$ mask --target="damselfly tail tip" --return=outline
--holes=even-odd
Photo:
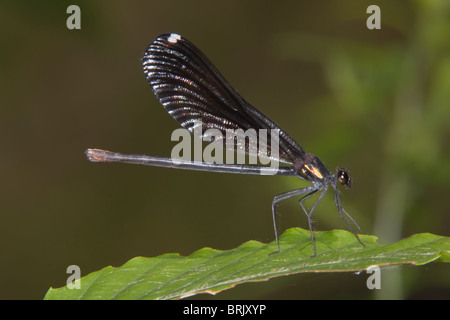
[[[107,155],[111,153],[110,151],[99,149],[88,149],[84,152],[87,157],[89,161],[94,162],[104,162],[108,161],[107,159]]]

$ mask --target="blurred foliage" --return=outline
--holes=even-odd
[[[360,143],[360,147],[373,154],[374,149],[367,142],[375,133],[382,140],[383,150],[373,156],[380,166],[380,194],[377,204],[374,233],[386,242],[396,241],[403,236],[403,227],[407,214],[423,200],[427,189],[432,188],[436,185],[449,186],[450,172],[450,162],[448,146],[450,115],[450,3],[443,1],[414,1],[411,6],[416,14],[414,21],[399,35],[404,38],[402,42],[394,41],[382,44],[359,41],[346,38],[338,39],[329,36],[296,34],[288,34],[280,37],[278,45],[289,43],[285,51],[290,58],[297,57],[308,59],[323,65],[330,92],[326,103],[335,103],[359,125],[342,127],[342,131],[349,131],[345,136],[354,137],[352,145]],[[397,21],[383,20],[383,28],[397,28]],[[382,297],[401,298],[400,290],[392,288],[397,294],[392,295],[388,293]],[[448,231],[448,223],[441,231]],[[315,48],[310,51],[303,48]],[[402,286],[400,282],[393,285]]]

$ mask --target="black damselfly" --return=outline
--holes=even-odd
[[[288,176],[296,176],[308,181],[313,185],[280,194],[275,196],[272,203],[272,215],[277,247],[276,253],[280,251],[276,219],[276,207],[279,202],[300,195],[299,202],[307,217],[314,255],[316,254],[311,216],[331,184],[335,192],[335,200],[339,215],[353,233],[359,242],[364,245],[345,216],[359,229],[358,225],[341,206],[337,186],[337,182],[350,189],[352,181],[347,169],[337,168],[335,175],[330,173],[318,157],[305,151],[289,134],[243,99],[202,52],[190,42],[176,33],[160,35],[147,49],[142,60],[144,73],[158,100],[174,119],[184,128],[195,134],[195,123],[201,124],[200,137],[209,129],[218,129],[225,138],[228,130],[266,129],[269,136],[265,142],[258,141],[260,147],[265,143],[264,147],[269,150],[268,157],[282,163],[291,164],[272,168],[258,164],[232,164],[200,162],[143,155],[132,155],[117,153],[99,149],[87,149],[86,154],[91,162],[120,162],[172,168],[213,172],[264,175],[270,174]],[[303,201],[320,191],[321,193],[309,212],[303,205]],[[278,150],[274,152],[270,137],[272,130],[277,130]],[[250,153],[249,142],[240,147],[244,152]],[[237,148],[235,140],[231,147]]]

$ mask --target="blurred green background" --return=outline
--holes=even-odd
[[[120,266],[134,256],[153,256],[175,251],[185,255],[205,246],[221,249],[231,249],[248,240],[274,241],[270,203],[276,194],[309,184],[297,178],[229,175],[193,172],[119,164],[92,164],[85,159],[84,150],[89,147],[104,148],[119,152],[169,156],[174,143],[170,141],[170,133],[179,126],[164,110],[153,95],[141,70],[140,59],[148,44],[161,33],[176,32],[191,40],[206,54],[243,97],[289,132],[307,151],[316,154],[332,171],[336,166],[349,167],[355,181],[351,190],[342,190],[342,204],[359,223],[364,233],[378,235],[380,243],[389,243],[421,231],[449,236],[450,146],[450,3],[446,0],[386,1],[195,1],[29,1],[5,0],[0,3],[0,133],[1,148],[0,193],[0,299],[42,299],[49,287],[65,286],[67,265],[77,264],[84,275],[109,265]],[[366,288],[367,274],[303,274],[243,285],[214,296],[202,295],[196,299],[375,299],[450,298],[449,265],[431,264],[423,267],[402,266],[381,269],[382,288],[374,292]],[[345,227],[336,211],[331,192],[314,212],[318,231]],[[297,201],[293,199],[280,206],[279,231],[295,226],[308,227]],[[81,30],[68,30],[66,7],[75,3],[81,7]],[[372,3],[381,7],[381,30],[368,30],[366,9]]]

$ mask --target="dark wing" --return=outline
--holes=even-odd
[[[190,42],[181,36],[172,33],[159,36],[147,49],[143,57],[143,68],[148,82],[162,105],[177,122],[183,127],[194,133],[194,124],[201,121],[202,127],[199,131],[203,135],[206,129],[218,129],[226,138],[226,131],[241,129],[245,131],[249,129],[255,129],[258,134],[258,129],[267,129],[266,149],[270,151],[271,129],[278,129],[279,135],[279,155],[271,158],[281,162],[293,163],[296,158],[304,159],[305,151],[285,131],[243,99],[202,52]],[[250,155],[247,145],[237,147]],[[259,150],[262,143],[259,139]]]

